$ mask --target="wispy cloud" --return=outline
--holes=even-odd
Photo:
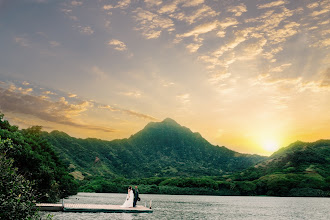
[[[228,8],[228,12],[230,12],[234,13],[235,16],[240,16],[245,12],[247,12],[247,9],[245,4],[242,3],[236,6],[231,6]]]
[[[124,95],[125,96],[139,98],[141,97],[141,92],[137,91],[131,91],[129,92],[121,92],[120,94]]]
[[[182,34],[178,34],[177,37],[180,38],[193,36],[197,37],[201,34],[204,34],[209,32],[217,28],[218,22],[219,21],[212,21],[214,22],[205,23],[197,26],[190,31]]]
[[[70,98],[74,98],[78,96],[77,95],[72,93],[68,93],[68,97]]]
[[[182,104],[186,104],[190,103],[190,94],[188,93],[184,93],[186,94],[181,94],[176,96],[176,97]]]
[[[53,47],[57,47],[61,45],[59,42],[55,41],[49,41],[50,46]]]
[[[202,44],[190,43],[192,44],[188,44],[186,47],[189,51],[189,52],[193,53],[197,51],[200,47]]]
[[[176,12],[169,15],[170,17],[178,20],[188,22],[186,23],[192,24],[205,18],[209,18],[214,17],[220,14],[220,12],[217,12],[210,7],[210,6],[204,4],[200,7],[198,7],[193,11],[189,13],[184,11],[182,11]]]
[[[109,10],[118,8],[120,9],[124,9],[128,8],[131,2],[131,0],[119,0],[116,5],[109,4],[103,5],[103,9],[105,10]]]
[[[71,5],[74,6],[81,6],[83,3],[80,1],[79,1],[73,0],[75,1],[71,1]]]
[[[166,31],[170,32],[174,30],[174,25],[173,21],[169,18],[165,17],[141,8],[137,8],[134,12],[135,14],[134,19],[135,17],[136,22],[138,22],[138,27],[137,25],[136,30],[142,31],[142,35],[144,36],[148,39],[154,39],[159,37],[162,31]]]
[[[78,26],[78,30],[79,28],[80,33],[88,35],[92,35],[94,32],[94,30],[89,26]]]
[[[104,80],[108,78],[108,76],[103,70],[96,66],[93,66],[90,72],[97,80]]]
[[[193,7],[203,4],[205,0],[187,0],[183,1],[183,7]]]
[[[14,39],[16,43],[23,47],[31,47],[31,45],[28,39],[24,37],[15,37]]]
[[[144,1],[147,6],[148,7],[152,7],[157,6],[162,4],[162,0],[144,0]]]
[[[282,4],[286,4],[286,1],[282,0],[277,0],[279,1],[275,1],[268,3],[260,5],[258,5],[258,8],[261,9],[269,8],[284,5]]]
[[[126,51],[127,49],[127,47],[125,43],[117,39],[113,39],[109,41],[108,44],[109,45],[114,46],[114,49],[120,51]]]
[[[41,97],[28,94],[20,92],[13,91],[8,89],[0,88],[0,101],[1,105],[0,107],[2,111],[7,112],[18,113],[33,116],[37,118],[48,122],[52,122],[64,125],[67,125],[79,128],[89,129],[93,129],[105,132],[114,132],[115,130],[111,128],[102,127],[80,123],[72,117],[78,116],[83,112],[87,110],[92,104],[86,101],[79,102],[75,104],[70,104],[66,101],[64,97],[61,98],[57,101],[53,101],[45,99]]]
[[[113,112],[118,112],[123,113],[140,118],[149,120],[154,121],[159,121],[158,119],[149,115],[140,113],[132,110],[124,109],[113,106],[107,105],[102,105],[98,107],[102,109],[106,109]]]
[[[322,87],[329,87],[330,89],[330,68],[327,68],[322,74],[322,79],[320,85]]]

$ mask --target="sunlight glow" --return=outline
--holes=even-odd
[[[274,152],[275,151],[279,148],[279,143],[278,145],[277,141],[271,140],[265,140],[262,145],[265,150],[270,152]]]

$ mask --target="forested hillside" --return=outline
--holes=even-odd
[[[125,186],[135,184],[140,185],[140,191],[144,193],[177,194],[228,195],[259,195],[282,196],[317,196],[330,197],[330,140],[321,140],[316,142],[310,143],[297,142],[285,148],[281,149],[269,158],[247,169],[228,175],[189,177],[175,176],[177,177],[162,177],[140,178],[129,179],[125,178],[114,178],[94,177],[88,176],[82,181],[80,190],[88,192],[125,192]]]
[[[0,211],[0,219],[19,219],[32,218],[35,214],[35,202],[55,202],[60,199],[77,193],[78,188],[78,184],[69,173],[67,168],[64,163],[60,160],[57,154],[47,140],[40,137],[41,131],[41,127],[32,127],[28,129],[19,130],[17,126],[10,125],[8,121],[3,120],[3,114],[0,114]]]
[[[178,124],[173,119],[166,119],[157,123],[153,122],[148,124],[144,129],[127,139],[108,141],[104,141],[96,139],[78,139],[71,137],[63,132],[55,131],[43,134],[50,142],[60,154],[61,158],[71,167],[71,171],[80,178],[91,175],[94,176],[99,175],[112,178],[115,177],[138,178],[147,177],[172,177],[179,176],[183,177],[204,176],[215,176],[222,175],[245,169],[266,158],[263,156],[242,154],[233,151],[226,148],[212,145],[207,141],[198,133],[194,133],[189,129]]]
[[[277,151],[266,160],[242,172],[237,173],[234,178],[237,181],[253,181],[258,183],[260,194],[279,195],[305,196],[310,195],[316,196],[319,195],[325,195],[329,196],[330,186],[330,140],[319,140],[319,141],[308,143],[298,141],[288,146]]]

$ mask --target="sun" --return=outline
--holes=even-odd
[[[272,152],[276,151],[279,147],[279,143],[278,145],[277,141],[273,140],[265,140],[262,145],[262,147],[267,151]]]

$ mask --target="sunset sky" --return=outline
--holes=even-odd
[[[150,121],[161,121],[168,117],[200,134],[213,144],[224,146],[239,152],[269,155],[279,147],[283,147],[297,140],[310,141],[330,138],[330,0],[324,0],[240,0],[80,0],[0,0],[0,109],[11,123],[23,128],[33,125],[42,125],[46,131],[61,130],[75,137],[92,137],[109,140],[128,137],[141,129]]]

